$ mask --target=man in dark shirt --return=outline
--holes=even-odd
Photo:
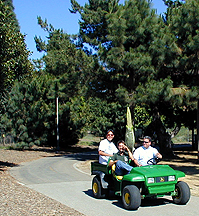
[[[109,166],[112,166],[114,164],[116,165],[115,172],[116,175],[121,176],[127,174],[129,174],[133,167],[129,165],[130,160],[134,161],[134,162],[137,166],[138,164],[137,160],[134,159],[132,154],[128,147],[126,146],[124,141],[120,140],[117,144],[117,146],[119,150],[119,152],[115,154],[111,157],[110,158],[109,162]]]

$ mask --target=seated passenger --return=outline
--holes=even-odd
[[[143,146],[140,147],[135,150],[133,155],[136,160],[137,160],[138,164],[138,166],[145,166],[150,164],[146,163],[151,159],[153,158],[153,162],[155,162],[155,158],[159,158],[162,159],[162,155],[159,153],[157,149],[152,147],[151,144],[151,137],[147,136],[145,136],[143,142]]]
[[[106,139],[102,140],[99,145],[98,151],[99,155],[99,163],[107,165],[109,158],[109,157],[118,152],[118,150],[115,145],[112,141],[114,137],[114,135],[113,130],[108,130],[107,132]]]
[[[126,146],[124,141],[120,140],[117,144],[117,146],[119,150],[119,152],[115,154],[111,157],[110,156],[109,166],[112,166],[114,164],[116,165],[115,172],[116,175],[118,176],[122,176],[126,174],[129,174],[133,167],[129,165],[130,160],[134,161],[134,162],[136,165],[138,164],[136,160],[134,160],[133,156],[131,152],[127,146]]]

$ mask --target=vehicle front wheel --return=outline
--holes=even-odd
[[[95,198],[99,198],[98,199],[103,197],[102,192],[103,189],[102,188],[101,183],[97,176],[96,175],[93,179],[92,183],[92,187],[93,195]]]
[[[138,209],[141,204],[141,195],[139,190],[136,186],[132,185],[127,185],[129,186],[124,187],[122,194],[122,201],[125,209],[131,210],[135,210]]]
[[[190,189],[187,183],[183,182],[184,181],[180,181],[176,184],[175,191],[177,194],[177,195],[172,197],[175,204],[185,205],[189,200],[190,198]]]

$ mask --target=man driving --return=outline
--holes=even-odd
[[[143,141],[143,145],[135,150],[135,151],[133,155],[134,159],[136,159],[138,163],[138,166],[145,166],[150,164],[146,163],[151,159],[153,160],[151,161],[155,163],[155,159],[157,158],[162,159],[162,155],[159,153],[157,149],[151,146],[151,137],[147,136],[145,136]]]

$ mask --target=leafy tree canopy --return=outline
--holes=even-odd
[[[103,135],[108,128],[114,128],[118,139],[124,138],[125,126],[126,107],[130,106],[133,116],[135,126],[143,128],[148,135],[155,134],[162,152],[166,152],[171,146],[171,133],[166,132],[168,128],[179,128],[183,124],[193,129],[196,122],[196,101],[198,97],[198,75],[198,27],[197,23],[199,3],[193,0],[181,1],[164,1],[167,6],[167,10],[163,16],[159,16],[151,6],[152,1],[140,0],[129,0],[121,4],[116,0],[90,0],[83,7],[76,0],[71,0],[71,12],[81,14],[79,35],[72,36],[64,33],[62,29],[56,29],[38,16],[38,22],[47,34],[47,41],[43,41],[40,37],[35,37],[36,44],[38,51],[44,51],[45,54],[42,59],[36,62],[37,67],[32,80],[24,84],[25,91],[21,83],[16,84],[5,103],[9,107],[13,107],[9,115],[9,108],[2,121],[12,122],[16,125],[15,129],[16,137],[21,137],[22,142],[34,142],[41,139],[43,143],[50,139],[55,130],[53,122],[54,97],[59,97],[61,121],[60,134],[62,143],[66,143],[67,137],[74,141],[85,132],[89,130],[98,135]],[[31,109],[36,113],[41,112],[42,116],[38,118],[32,116],[35,123],[33,129],[28,129]],[[25,100],[31,105],[21,123],[20,127],[14,114],[25,114]],[[88,44],[93,48],[92,52],[85,48],[84,44]],[[14,97],[16,95],[21,99],[19,105]],[[32,130],[37,132],[35,137],[28,134],[33,134]],[[26,140],[28,136],[32,137],[30,141]],[[39,132],[44,130],[44,136]],[[16,88],[21,89],[19,94]],[[42,79],[38,78],[41,73]],[[37,95],[32,98],[32,94]],[[151,127],[146,128],[147,124]]]
[[[13,11],[12,11],[11,7],[7,6],[1,0],[0,2],[0,94],[1,94],[10,88],[16,79],[20,79],[23,75],[28,74],[31,70],[31,65],[28,59],[29,53],[26,48],[26,46],[24,40],[24,36],[18,31],[18,27],[16,24],[16,20],[13,15]]]
[[[82,41],[89,44],[95,48],[105,70],[109,84],[106,93],[111,91],[112,97],[123,99],[123,103],[124,107],[130,104],[132,110],[138,104],[143,105],[147,108],[152,117],[154,122],[157,122],[155,130],[158,133],[161,149],[164,149],[167,137],[166,127],[173,127],[177,124],[191,124],[181,116],[191,117],[193,126],[194,119],[192,110],[196,110],[196,97],[198,94],[198,84],[197,47],[197,25],[194,25],[194,21],[197,14],[198,3],[191,0],[184,3],[180,1],[164,1],[168,8],[166,15],[164,19],[156,14],[155,10],[151,8],[151,2],[144,0],[131,0],[127,1],[122,5],[113,0],[103,1],[90,1],[85,6],[81,6],[74,0],[72,0],[72,12],[79,12],[81,16],[80,27],[80,33]],[[175,94],[174,88],[180,88],[182,93],[183,88],[188,89],[187,93]],[[164,134],[160,131],[164,127]]]

